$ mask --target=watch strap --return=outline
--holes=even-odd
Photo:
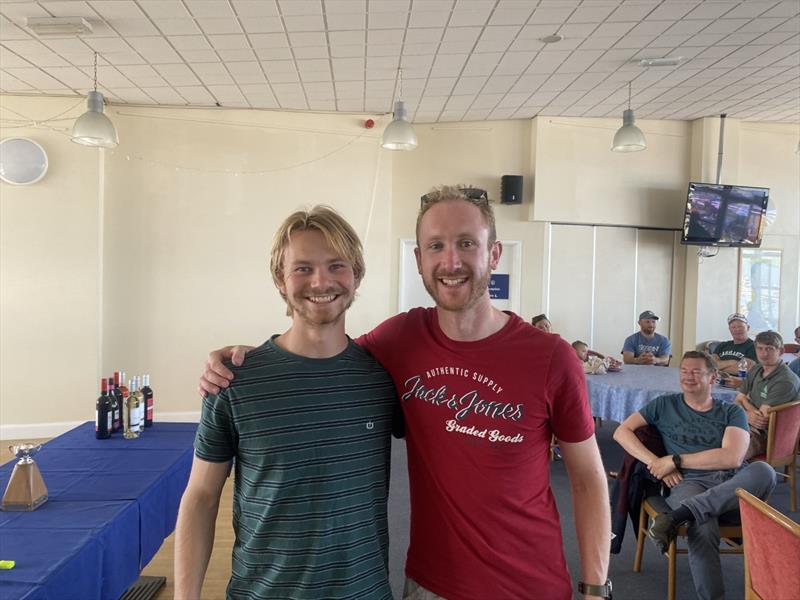
[[[601,585],[584,583],[582,581],[578,583],[578,592],[584,595],[598,596],[607,600],[612,600],[612,584],[610,579]]]
[[[682,460],[680,454],[673,454],[672,457],[673,464],[674,464],[676,469],[680,470],[682,465]]]

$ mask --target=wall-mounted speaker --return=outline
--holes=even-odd
[[[501,204],[521,204],[523,197],[523,177],[518,175],[505,175],[501,177]]]

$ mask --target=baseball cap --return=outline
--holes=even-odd
[[[747,325],[749,325],[749,323],[747,319],[744,314],[738,313],[734,313],[727,317],[727,323],[729,324],[732,322],[737,320],[742,322]]]
[[[639,320],[646,319],[652,319],[659,320],[659,317],[653,312],[649,310],[647,310],[642,312],[639,316]]]

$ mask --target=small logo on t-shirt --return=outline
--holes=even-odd
[[[366,429],[370,430],[374,428],[374,424],[372,421],[368,421],[366,424]]]

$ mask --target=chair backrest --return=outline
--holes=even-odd
[[[796,452],[800,435],[800,399],[795,401],[771,408],[769,415],[769,429],[767,445],[767,461],[771,464],[792,460]]]
[[[800,525],[751,494],[739,488],[736,492],[739,498],[746,568],[746,587],[752,589],[760,598],[771,599],[796,598],[800,585]]]

